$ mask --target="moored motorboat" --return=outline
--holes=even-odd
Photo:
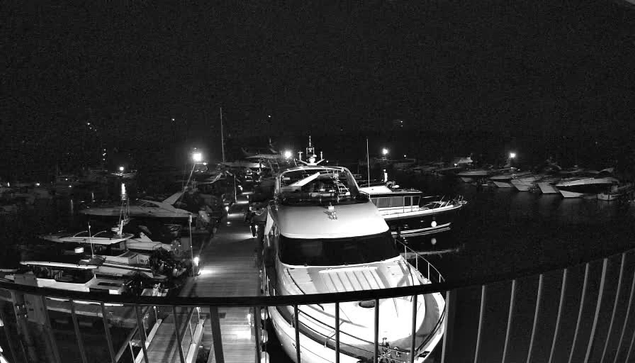
[[[495,170],[486,168],[481,168],[477,169],[468,169],[459,172],[455,175],[465,182],[472,182],[481,180],[486,179],[495,172]]]
[[[135,203],[131,203],[126,207],[128,216],[132,218],[157,218],[179,220],[186,221],[191,217],[195,219],[198,215],[187,210],[175,207],[174,204],[182,197],[183,193],[179,192],[162,201],[158,201],[143,199],[139,200]],[[122,210],[121,205],[112,205],[110,206],[88,206],[84,209],[80,210],[81,214],[104,217],[120,217]],[[200,210],[199,214],[205,212]]]
[[[536,182],[544,177],[546,175],[530,173],[521,177],[515,178],[511,180],[511,184],[519,191],[524,192],[533,190],[537,187]]]
[[[280,173],[277,178],[274,202],[270,203],[264,234],[265,256],[265,294],[275,296],[346,292],[399,287],[425,284],[431,282],[404,259],[396,249],[389,228],[365,193],[360,192],[353,176],[347,168],[322,166],[312,163],[306,166],[291,168]],[[411,335],[414,323],[416,344],[412,361],[423,363],[442,337],[445,302],[439,293],[418,296],[415,307],[416,318],[413,314],[413,301],[409,298],[380,299],[378,309],[382,357],[394,361],[410,361],[410,346],[413,339]],[[335,304],[299,305],[297,316],[292,306],[270,306],[268,312],[282,347],[292,360],[296,360],[296,325],[300,336],[299,345],[302,362],[336,362],[335,340]],[[375,301],[357,301],[339,303],[341,319],[338,323],[340,335],[340,362],[372,361],[374,357],[375,325]]]
[[[597,194],[597,200],[609,201],[620,200],[625,200],[632,196],[635,191],[634,185],[630,183],[623,185],[612,185],[609,189],[604,191]]]
[[[536,184],[539,188],[542,194],[559,194],[559,190],[554,186],[561,180],[561,177],[557,176],[547,176],[537,181]]]
[[[564,198],[578,198],[592,195],[596,195],[605,191],[612,186],[619,183],[618,179],[611,177],[579,177],[577,178],[570,178],[561,180],[556,186]]]
[[[6,275],[6,278],[20,284],[34,286],[51,288],[74,291],[93,292],[105,292],[109,294],[118,295],[122,294],[125,290],[125,281],[121,279],[105,278],[96,277],[96,270],[101,266],[102,260],[90,260],[82,259],[77,256],[66,256],[68,257],[60,261],[58,256],[54,261],[42,260],[28,260],[19,262],[23,267],[10,277]]]
[[[511,170],[495,175],[489,177],[490,181],[495,184],[496,187],[503,188],[512,188],[515,186],[511,183],[512,179],[522,178],[532,173],[527,171],[522,172],[517,170]]]
[[[80,244],[85,243],[116,243],[123,242],[133,237],[133,234],[127,233],[122,234],[111,230],[104,230],[91,234],[89,230],[74,233],[63,232],[40,235],[39,238],[53,242],[64,243],[76,243]]]
[[[390,188],[386,185],[361,187],[360,190],[370,195],[371,201],[375,204],[389,226],[392,234],[404,238],[422,236],[450,230],[452,222],[456,214],[467,202],[462,197],[450,198],[431,196],[425,197],[420,190],[414,189]]]

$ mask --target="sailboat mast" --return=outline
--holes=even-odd
[[[225,151],[224,140],[223,121],[223,116],[222,107],[219,108],[220,120],[221,140],[222,163],[223,162],[225,162]]]

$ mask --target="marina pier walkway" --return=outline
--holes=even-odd
[[[256,257],[257,239],[252,236],[249,226],[244,220],[244,212],[247,205],[239,205],[230,209],[227,218],[222,220],[216,234],[205,240],[201,246],[194,246],[194,251],[198,250],[199,264],[199,275],[189,278],[179,295],[184,296],[211,297],[224,296],[255,296],[260,293],[259,284],[259,270]],[[256,356],[256,343],[253,332],[253,314],[249,308],[222,308],[218,310],[222,338],[223,346],[223,352],[226,362],[247,362],[254,361]],[[214,362],[213,338],[211,333],[209,316],[205,314],[208,318],[204,321],[202,338],[200,344],[206,349],[211,349],[209,362]],[[202,308],[207,313],[207,307]]]

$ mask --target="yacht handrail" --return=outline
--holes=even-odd
[[[396,237],[395,241],[399,243],[403,246],[404,252],[404,258],[409,259],[408,257],[414,255],[415,257],[415,265],[414,265],[417,270],[421,272],[419,268],[419,260],[421,259],[424,264],[427,265],[427,275],[424,276],[432,283],[444,283],[445,279],[438,269],[430,262],[426,258],[421,255],[421,253],[409,247],[400,239]],[[430,274],[431,269],[437,273],[438,277],[437,281],[432,281]]]

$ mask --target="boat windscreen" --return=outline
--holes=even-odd
[[[379,234],[345,238],[331,238],[310,239],[290,238],[280,235],[280,262],[291,265],[318,266],[337,266],[370,263],[397,257],[400,253],[396,248],[390,232],[384,232]]]

